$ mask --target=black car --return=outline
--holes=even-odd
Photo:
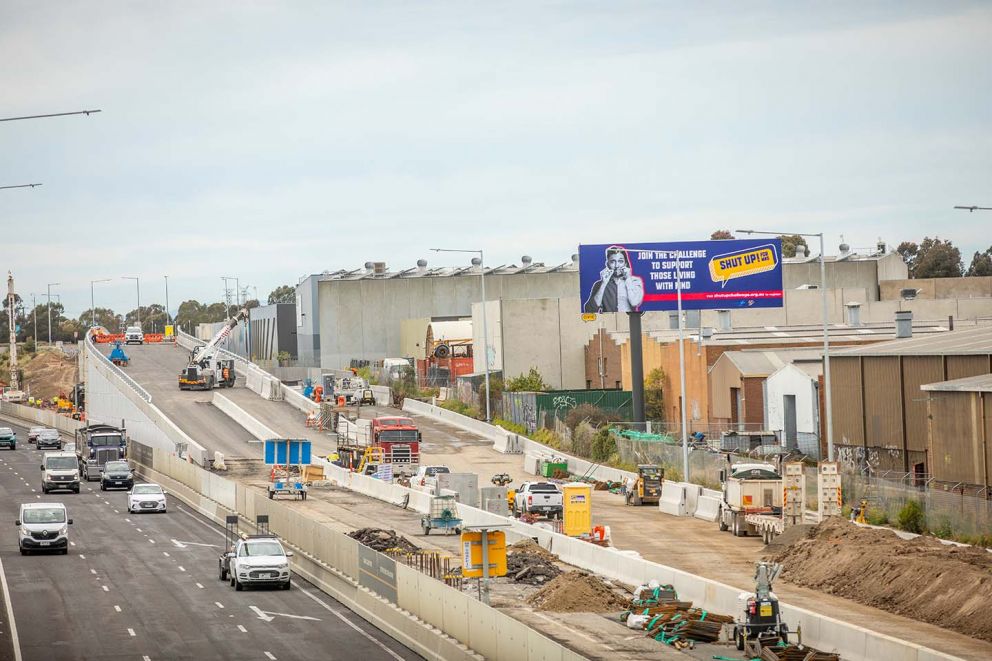
[[[36,441],[36,446],[38,450],[47,449],[62,450],[62,440],[58,430],[46,429],[39,432]]]
[[[107,462],[101,472],[100,481],[101,490],[118,489],[130,490],[134,484],[134,476],[127,461],[121,460]]]

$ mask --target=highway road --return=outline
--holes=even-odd
[[[290,591],[253,589],[237,593],[217,576],[217,556],[223,544],[223,531],[172,498],[167,514],[128,515],[125,492],[101,492],[97,483],[84,484],[81,493],[40,494],[41,454],[26,442],[27,428],[14,426],[20,441],[16,451],[0,451],[0,573],[5,602],[12,610],[19,646],[25,660],[74,659],[257,659],[264,661],[292,659],[351,658],[394,660],[421,658],[297,576]],[[64,502],[74,522],[70,529],[69,555],[19,555],[15,522],[22,502]],[[6,608],[0,609],[0,659],[14,658]]]

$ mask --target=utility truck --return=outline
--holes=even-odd
[[[728,467],[720,473],[723,499],[718,519],[720,531],[732,530],[735,536],[746,536],[750,533],[760,534],[762,530],[754,523],[756,519],[755,515],[776,516],[781,517],[783,504],[783,481],[778,468],[771,463],[742,463],[732,464],[728,454]]]
[[[199,347],[195,347],[190,356],[188,364],[180,373],[178,379],[179,390],[211,390],[216,387],[234,387],[236,377],[233,359],[225,359],[219,358],[219,343],[228,337],[238,323],[248,318],[248,308],[243,308],[223,326],[207,344]]]

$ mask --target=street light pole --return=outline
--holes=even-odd
[[[51,345],[51,286],[60,286],[60,283],[49,283],[47,286],[47,299],[48,333],[48,344]]]
[[[94,284],[97,283],[109,282],[112,280],[108,278],[108,279],[90,280],[91,288],[91,327],[95,327],[95,312],[94,289]]]
[[[32,188],[43,185],[40,183],[31,183],[33,184],[10,185],[0,186],[0,190],[12,189],[23,188]]]
[[[488,346],[488,337],[487,320],[485,278],[484,254],[482,250],[439,249],[434,247],[433,252],[450,252],[478,254],[479,258],[473,258],[472,263],[480,267],[480,273],[482,304],[483,337],[484,363],[485,367],[486,415],[486,422],[490,423],[492,419],[491,411],[490,380],[490,372]]]
[[[171,315],[169,309],[168,281],[168,275],[164,275],[165,283],[165,303],[166,307],[165,311],[167,316],[167,323],[172,324]]]
[[[824,361],[823,365],[824,379],[824,402],[826,422],[826,430],[828,454],[828,461],[834,461],[834,455],[831,380],[829,335],[829,306],[827,297],[824,234],[820,233],[791,233],[796,236],[819,238],[820,248],[820,282],[822,313]],[[738,233],[751,235],[753,234],[775,236],[780,236],[788,233],[750,230],[737,230]]]
[[[140,276],[122,276],[122,279],[127,279],[136,281],[137,303],[137,307],[136,312],[137,322],[136,326],[141,327],[140,306]]]

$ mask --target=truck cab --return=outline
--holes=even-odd
[[[123,426],[118,428],[111,425],[99,424],[93,424],[76,430],[76,453],[81,463],[83,472],[87,481],[100,479],[101,472],[108,461],[124,460],[126,452],[126,430]]]
[[[719,515],[719,526],[721,531],[732,530],[736,536],[747,536],[750,532],[758,533],[757,529],[746,521],[747,516],[753,514],[781,515],[783,504],[782,478],[778,468],[774,464],[753,462],[730,464],[728,456],[728,467],[720,473],[722,486],[723,498]]]
[[[419,469],[419,446],[421,439],[421,434],[412,419],[407,417],[389,416],[372,419],[371,428],[372,445],[383,449],[383,463],[392,465],[393,475],[412,475]]]

